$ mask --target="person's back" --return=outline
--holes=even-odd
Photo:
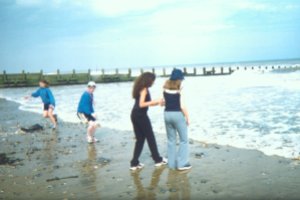
[[[165,111],[181,111],[181,105],[180,100],[181,96],[179,92],[180,91],[174,90],[166,90],[164,91],[165,107]]]
[[[174,69],[170,78],[170,79],[165,82],[164,89],[165,109],[164,116],[166,129],[168,140],[168,164],[171,169],[175,169],[182,170],[190,169],[191,167],[188,160],[189,155],[188,144],[187,126],[189,123],[189,119],[187,111],[181,100],[181,84],[183,79],[183,74],[180,70]],[[176,150],[177,136],[177,132],[180,140],[180,146],[178,152]]]

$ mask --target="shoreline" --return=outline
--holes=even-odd
[[[79,199],[83,198],[94,199],[143,199],[164,199],[168,198],[181,199],[260,199],[264,198],[275,199],[297,199],[300,195],[300,161],[293,160],[277,156],[267,156],[256,150],[249,150],[213,144],[205,144],[190,140],[190,161],[193,166],[192,170],[186,173],[170,170],[166,167],[155,168],[146,143],[140,160],[147,166],[139,172],[129,172],[129,164],[132,154],[134,142],[132,131],[122,131],[105,128],[97,129],[96,136],[101,142],[93,145],[88,145],[85,140],[85,125],[60,121],[58,130],[53,131],[48,128],[47,120],[42,119],[41,115],[27,111],[19,110],[19,104],[0,98],[0,108],[2,115],[0,115],[0,153],[13,163],[0,165],[0,199]],[[46,127],[43,131],[31,133],[20,133],[18,126],[29,126],[38,123]],[[166,156],[166,135],[156,134],[157,141],[159,150],[162,156]]]
[[[282,155],[282,153],[273,151],[271,153],[267,151],[267,152],[257,147],[250,147],[238,145],[234,145],[233,146],[231,142],[224,143],[220,142],[216,142],[215,139],[201,138],[197,137],[194,133],[195,127],[190,127],[189,135],[191,140],[194,140],[201,143],[206,144],[225,146],[229,146],[235,148],[249,150],[256,150],[263,153],[264,155],[269,156],[277,156],[288,159],[296,160],[300,160],[300,152],[298,156],[294,149],[294,151],[292,155]],[[0,95],[0,99],[3,99],[7,101],[17,103],[18,105],[19,110],[22,111],[28,112],[40,115],[41,111],[41,106],[33,108],[31,106],[30,109],[26,108],[26,104],[17,100],[14,100],[10,98],[6,98]],[[63,116],[63,118],[67,118],[69,119],[63,122],[67,123],[75,123],[75,124],[79,123],[79,121],[76,115],[64,115],[61,113],[59,113],[59,117]],[[106,123],[106,128],[116,131],[123,131],[127,132],[132,130],[131,124],[125,128],[120,129],[116,129],[114,125],[110,124],[108,127]],[[154,132],[157,134],[165,134],[165,131],[164,124],[161,124],[160,129],[159,131],[157,127],[156,126],[156,130],[154,127]],[[208,131],[204,129],[202,129],[202,135],[204,135]],[[36,100],[35,105],[42,105],[42,103],[37,101]],[[31,89],[36,89],[36,86]],[[59,86],[52,86],[55,87],[61,87]],[[102,112],[98,112],[99,115]],[[127,121],[130,123],[130,120]],[[153,116],[149,116],[152,117],[153,119]],[[58,110],[60,110],[59,107]]]

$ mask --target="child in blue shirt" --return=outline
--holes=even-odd
[[[49,88],[49,82],[46,80],[40,80],[39,84],[40,88],[35,92],[30,95],[33,97],[41,97],[42,101],[44,105],[43,109],[44,109],[43,113],[43,117],[47,118],[49,117],[53,125],[53,129],[56,129],[57,125],[57,120],[56,115],[53,114],[53,112],[55,108],[55,100],[53,95],[50,89]]]
[[[88,124],[87,133],[87,142],[90,143],[94,143],[99,141],[94,136],[96,129],[96,128],[100,126],[98,122],[96,120],[96,116],[94,112],[93,104],[94,104],[93,94],[96,88],[96,86],[95,82],[91,81],[88,84],[87,90],[83,93],[80,99],[78,106],[77,113],[78,117],[86,123]]]

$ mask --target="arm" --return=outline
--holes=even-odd
[[[188,126],[190,123],[190,121],[188,111],[182,100],[182,97],[180,103],[181,101],[181,110],[186,120]]]
[[[50,89],[48,89],[48,94],[49,100],[51,105],[55,106],[55,100],[53,95]]]
[[[91,106],[91,113],[94,113],[94,107],[92,103]]]
[[[151,106],[155,106],[160,104],[161,100],[154,100],[146,102],[145,100],[146,98],[147,93],[147,89],[145,87],[140,93],[140,99],[139,104],[140,108],[143,108]]]
[[[39,88],[38,90],[30,95],[33,97],[39,97],[40,95],[40,89]]]
[[[87,103],[89,105],[89,109],[90,113],[92,113],[93,115],[94,111],[94,104],[92,96],[92,94],[90,94],[86,93]]]

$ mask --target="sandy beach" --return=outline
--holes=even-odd
[[[206,144],[190,140],[190,161],[193,166],[192,170],[185,172],[170,170],[166,167],[155,168],[148,149],[147,144],[140,160],[146,165],[141,171],[133,172],[129,171],[129,162],[131,158],[134,144],[133,132],[128,131],[118,131],[119,124],[116,120],[116,129],[100,128],[96,134],[101,143],[90,145],[85,142],[85,128],[84,124],[67,123],[59,119],[59,128],[53,131],[49,128],[50,124],[38,114],[19,110],[19,104],[0,99],[0,193],[0,199],[134,199],[300,199],[300,161],[287,159],[275,156],[266,156],[260,151],[239,149],[228,146],[221,146],[213,144]],[[18,127],[23,126],[27,127],[37,123],[43,126],[45,130],[32,133],[21,133]],[[166,136],[157,134],[157,141],[161,154],[166,156]]]

